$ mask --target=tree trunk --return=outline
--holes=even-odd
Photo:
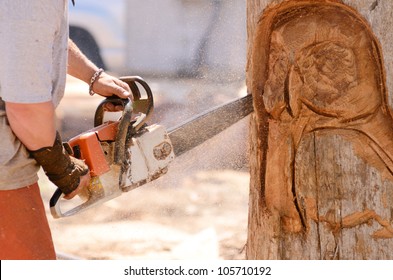
[[[248,51],[247,84],[249,92],[253,95],[255,111],[251,120],[250,139],[250,164],[251,170],[250,199],[247,259],[393,259],[393,129],[392,106],[393,64],[390,58],[393,54],[392,34],[389,30],[393,23],[391,1],[353,0],[292,0],[287,1],[257,0],[247,0]]]

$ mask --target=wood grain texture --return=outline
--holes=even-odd
[[[247,254],[248,259],[393,259],[392,201],[393,197],[393,120],[391,115],[390,100],[386,84],[384,60],[381,45],[370,24],[375,24],[377,29],[383,29],[371,16],[379,7],[379,1],[357,1],[355,8],[348,5],[355,1],[316,0],[312,1],[268,1],[248,0],[248,52],[247,83],[249,92],[253,94],[255,114],[251,122],[250,145],[250,161],[251,171],[249,228]],[[386,31],[376,33],[387,39]]]

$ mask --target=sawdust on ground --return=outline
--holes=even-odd
[[[244,259],[247,229],[249,174],[247,163],[248,118],[245,119],[193,150],[176,159],[170,166],[168,174],[150,183],[110,201],[72,217],[60,219],[53,219],[48,210],[48,217],[59,258],[102,259],[142,259],[146,260],[169,259]],[[189,80],[154,80],[149,81],[153,90],[156,105],[153,122],[158,122],[169,127],[209,108],[245,94],[242,81],[224,83],[215,81]],[[65,140],[90,128],[96,106],[102,100],[99,96],[89,97],[86,86],[73,79],[69,79],[66,96],[58,111],[60,121],[59,126]],[[46,204],[55,188],[41,173],[40,181],[44,200]]]

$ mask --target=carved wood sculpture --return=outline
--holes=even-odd
[[[393,253],[393,132],[393,120],[387,102],[384,67],[381,47],[367,23],[357,12],[340,1],[326,0],[302,1],[283,1],[265,10],[257,26],[249,62],[249,70],[251,74],[251,91],[254,96],[255,115],[252,125],[256,127],[251,136],[251,156],[252,178],[260,179],[260,184],[251,183],[251,195],[259,197],[251,203],[247,258],[268,259],[393,259]]]

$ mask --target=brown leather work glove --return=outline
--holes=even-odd
[[[63,146],[61,138],[57,131],[54,145],[51,147],[45,147],[35,151],[29,151],[31,155],[43,169],[50,180],[52,182],[65,194],[69,194],[77,188],[80,182],[80,177],[87,174],[89,171],[88,167],[83,161],[70,156]]]

